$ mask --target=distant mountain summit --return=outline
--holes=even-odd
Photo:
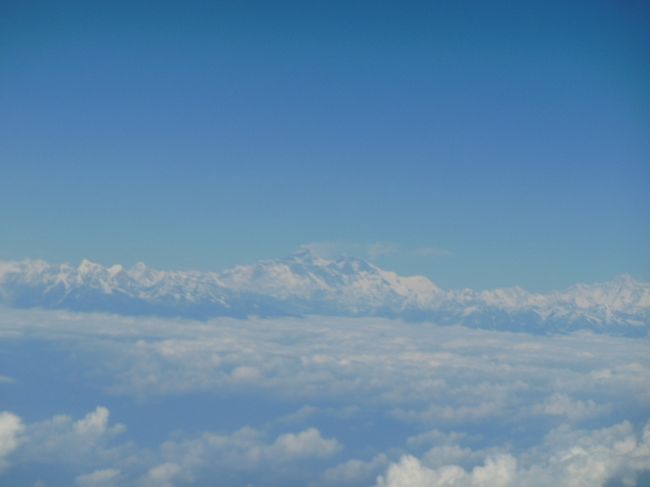
[[[55,265],[39,260],[0,263],[0,302],[7,306],[21,308],[46,308],[106,312],[130,315],[176,316],[197,319],[219,317],[328,315],[345,316],[374,316],[503,330],[539,333],[561,333],[584,329],[600,332],[640,336],[647,335],[650,322],[650,284],[636,281],[626,274],[604,283],[575,285],[565,291],[545,294],[531,293],[518,287],[486,291],[462,290],[443,290],[423,276],[399,276],[362,259],[347,257],[326,260],[304,249],[287,258],[261,261],[251,265],[237,266],[221,273],[193,271],[162,271],[149,268],[140,262],[128,270],[117,264],[108,268],[84,259],[76,268],[67,264]]]

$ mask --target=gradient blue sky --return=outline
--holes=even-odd
[[[379,264],[399,272],[425,274],[444,287],[488,287],[514,285],[543,290],[576,282],[607,279],[625,271],[641,279],[650,279],[650,8],[645,1],[470,2],[127,2],[3,2],[0,15],[0,259],[41,258],[56,262],[89,258],[106,264],[142,261],[158,267],[215,269],[288,254],[301,244],[333,241],[353,249],[383,241],[401,250],[377,258]],[[419,255],[420,247],[446,248],[452,255]]]

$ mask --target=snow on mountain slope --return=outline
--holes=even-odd
[[[341,311],[358,312],[376,310],[385,308],[398,309],[410,306],[424,306],[440,290],[430,281],[423,277],[401,277],[391,272],[387,272],[361,259],[349,258],[334,260],[323,259],[303,250],[287,259],[272,261],[263,261],[250,266],[239,266],[225,272],[221,276],[223,282],[228,288],[241,293],[255,293],[269,296],[281,300],[296,300],[304,302],[322,302]]]
[[[357,258],[324,259],[303,250],[285,259],[261,261],[252,265],[238,266],[221,273],[192,271],[162,271],[151,269],[140,263],[128,270],[118,265],[107,267],[85,260],[76,268],[67,264],[53,265],[43,261],[0,262],[0,301],[8,306],[58,308],[126,314],[151,314],[205,319],[216,316],[275,316],[308,314],[399,317],[411,320],[427,320],[442,324],[461,324],[483,328],[538,332],[563,332],[579,329],[634,335],[646,335],[650,321],[650,284],[636,281],[627,274],[605,283],[575,285],[565,291],[546,294],[531,293],[518,287],[486,291],[460,290],[443,290],[423,276],[402,277]]]
[[[0,298],[7,304],[19,307],[33,307],[62,308],[75,310],[104,311],[126,314],[196,315],[237,314],[228,312],[230,291],[221,285],[217,274],[196,272],[167,272],[148,269],[142,264],[138,264],[128,271],[117,265],[107,268],[84,259],[77,268],[66,264],[55,266],[42,261],[28,261],[0,264]]]

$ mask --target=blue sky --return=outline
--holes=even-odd
[[[509,2],[305,3],[179,2],[90,4],[86,3],[4,4],[0,18],[0,179],[1,260],[29,257],[76,262],[85,257],[107,264],[143,261],[157,267],[219,269],[238,263],[283,256],[305,243],[331,242],[358,249],[379,242],[398,250],[378,257],[379,263],[398,272],[426,274],[444,287],[490,287],[516,284],[533,289],[559,288],[577,281],[605,280],[623,272],[649,280],[650,82],[650,9],[641,2]],[[449,250],[433,256],[416,250],[428,247]]]

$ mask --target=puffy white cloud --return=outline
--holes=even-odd
[[[391,464],[384,475],[378,476],[376,487],[438,487],[519,486],[542,487],[550,485],[560,485],[568,487],[602,487],[615,480],[631,486],[635,485],[639,473],[650,470],[650,423],[637,436],[630,423],[624,422],[614,426],[594,431],[574,430],[565,425],[550,432],[542,444],[520,453],[517,458],[508,452],[487,456],[482,463],[470,469],[463,468],[453,463],[435,467],[429,464],[437,452],[433,449],[421,460],[411,455],[405,455],[397,462]]]
[[[284,433],[277,436],[273,441],[269,441],[265,432],[248,427],[244,427],[230,435],[224,435],[210,432],[206,432],[199,436],[181,441],[167,441],[162,446],[163,457],[169,461],[176,461],[189,471],[214,468],[239,470],[246,469],[266,468],[270,465],[285,464],[334,456],[343,447],[335,438],[325,438],[313,427],[297,433]]]
[[[23,432],[24,428],[22,421],[19,417],[12,413],[8,412],[0,412],[0,472],[9,466],[7,458],[18,446],[20,440],[19,436]]]
[[[90,473],[81,475],[76,478],[76,484],[81,487],[111,487],[119,484],[117,482],[120,472],[118,469],[110,468],[97,470]]]
[[[109,413],[108,409],[104,407],[98,406],[95,411],[89,413],[83,418],[75,422],[73,426],[74,431],[80,435],[101,435],[106,433],[108,427]]]
[[[17,463],[24,465],[45,465],[70,472],[75,484],[81,487],[101,487],[137,485],[163,487],[175,485],[179,482],[192,482],[197,476],[218,474],[245,475],[252,471],[269,472],[281,465],[288,470],[299,467],[302,462],[319,462],[341,452],[342,446],[336,439],[323,437],[318,429],[312,427],[295,433],[285,432],[273,437],[266,431],[245,427],[231,434],[220,434],[212,432],[165,441],[156,449],[139,448],[130,442],[119,441],[126,428],[120,424],[110,424],[110,411],[101,405],[78,420],[66,415],[59,415],[44,421],[24,425],[20,418],[10,413],[0,413],[0,451],[4,457],[11,453],[16,453]]]
[[[454,466],[445,467],[437,471],[423,466],[418,459],[409,455],[403,456],[398,464],[391,465],[388,469],[385,477],[381,476],[378,478],[377,485],[383,487],[432,487],[448,485],[452,485],[466,476],[465,472],[458,467]]]
[[[380,476],[377,481],[377,487],[508,487],[513,485],[517,463],[511,455],[502,455],[492,458],[487,458],[484,465],[475,467],[470,473],[455,465],[451,465],[433,469],[422,465],[418,459],[407,454],[398,463],[390,466],[385,476]]]
[[[157,487],[169,487],[174,485],[173,481],[183,473],[183,468],[178,464],[171,462],[167,462],[151,468],[142,480],[142,484],[146,486]]]
[[[334,467],[329,468],[324,472],[322,480],[325,485],[341,486],[344,485],[356,485],[360,484],[369,485],[381,470],[385,468],[389,461],[387,455],[382,453],[377,455],[368,461],[364,461],[356,459],[349,460]]]
[[[335,454],[340,448],[340,444],[334,439],[326,439],[322,438],[319,431],[314,428],[310,428],[297,434],[288,433],[280,435],[275,441],[272,447],[274,451],[273,455],[292,458],[309,457],[326,457]]]
[[[126,431],[126,427],[121,423],[109,424],[110,413],[106,407],[98,406],[97,408],[76,421],[68,415],[57,415],[47,420],[33,423],[26,425],[24,433],[24,441],[18,453],[23,464],[33,462],[63,466],[71,468],[104,468],[108,465],[112,466],[127,454],[130,449],[128,445],[123,443],[116,443],[117,438]]]
[[[534,411],[542,414],[554,416],[562,416],[572,421],[578,421],[592,418],[611,411],[611,406],[607,404],[598,404],[592,400],[583,401],[579,400],[574,400],[565,394],[555,393],[549,397],[541,404],[535,406]]]

